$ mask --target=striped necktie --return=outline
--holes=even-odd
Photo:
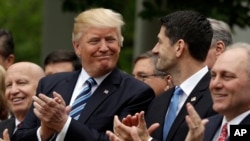
[[[92,86],[96,85],[97,84],[95,80],[92,78],[88,78],[90,79],[86,80],[86,85],[84,87],[82,92],[78,95],[73,103],[71,111],[69,115],[76,120],[78,120],[80,116],[81,112],[85,107],[87,103],[87,100],[91,97],[92,93],[91,95],[91,90]]]

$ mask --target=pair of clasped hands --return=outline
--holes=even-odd
[[[153,138],[149,135],[159,127],[159,123],[155,123],[151,125],[148,129],[144,118],[144,113],[142,110],[142,112],[134,114],[133,116],[129,115],[121,120],[123,121],[120,121],[117,115],[114,118],[114,126],[113,128],[114,132],[108,131],[106,133],[109,137],[109,141],[149,141]],[[186,115],[185,119],[189,128],[189,131],[186,137],[185,141],[203,141],[205,126],[208,122],[208,120],[206,119],[201,119],[195,110],[193,106],[189,103],[187,103],[186,106],[188,114],[189,115]]]
[[[60,94],[54,91],[53,94],[53,98],[51,98],[43,94],[38,94],[38,96],[33,96],[33,102],[34,108],[33,110],[35,115],[39,118],[41,122],[40,131],[40,135],[42,140],[47,140],[51,138],[55,133],[59,133],[63,128],[68,118],[68,115],[71,109],[71,106],[66,106],[64,99],[62,98]]]

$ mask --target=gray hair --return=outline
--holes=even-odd
[[[211,46],[215,44],[216,42],[221,40],[222,41],[224,42],[225,46],[227,46],[231,44],[232,44],[233,40],[232,42],[232,35],[231,30],[227,23],[226,23],[223,21],[210,18],[208,18],[209,21],[213,30],[213,36],[211,44]]]
[[[226,50],[232,50],[230,49],[240,48],[244,49],[247,54],[248,59],[247,62],[248,62],[247,66],[249,79],[250,79],[250,44],[242,42],[239,42],[232,44],[229,46],[228,46]]]

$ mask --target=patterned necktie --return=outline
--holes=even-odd
[[[73,101],[72,109],[69,115],[76,120],[78,120],[80,116],[81,111],[83,110],[86,105],[87,100],[90,98],[91,94],[91,90],[92,86],[93,86],[97,84],[93,78],[88,78],[90,79],[86,80],[86,84],[83,89],[83,90],[76,98],[74,102]]]
[[[218,141],[226,141],[228,133],[227,130],[227,123],[225,123],[222,128],[220,135],[218,139]]]
[[[166,141],[167,136],[174,120],[175,119],[178,107],[179,99],[179,97],[182,93],[183,95],[183,92],[181,88],[179,87],[177,87],[174,92],[173,97],[172,95],[171,101],[169,107],[169,109],[165,117],[164,125],[163,130],[163,141]]]

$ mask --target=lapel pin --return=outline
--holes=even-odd
[[[103,90],[105,91],[102,93],[107,94],[109,93],[109,90]]]
[[[191,103],[192,102],[196,101],[196,97],[192,97],[191,99]]]

